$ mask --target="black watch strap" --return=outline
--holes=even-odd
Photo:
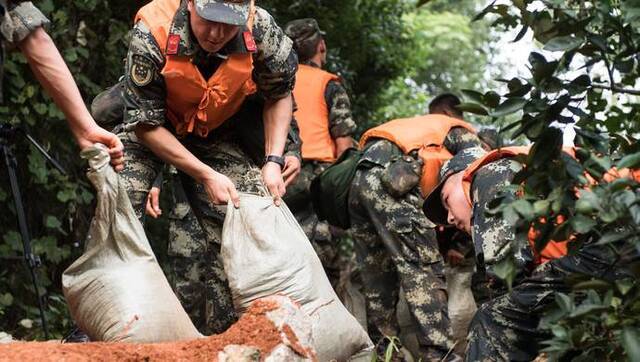
[[[268,155],[267,157],[266,155],[265,162],[263,163],[267,164],[269,162],[273,162],[279,165],[281,168],[282,170],[285,166],[285,161],[284,157],[273,155]]]

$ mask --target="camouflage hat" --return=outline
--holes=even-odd
[[[312,18],[305,18],[303,19],[296,19],[286,24],[285,29],[286,35],[293,40],[295,48],[298,51],[313,47],[315,52],[315,47],[319,40],[326,34],[320,29],[316,20]]]
[[[448,213],[442,203],[441,194],[444,184],[449,177],[457,173],[465,170],[474,162],[488,153],[480,147],[474,147],[460,151],[451,159],[444,164],[441,169],[439,175],[439,183],[433,190],[426,199],[423,205],[423,211],[427,218],[434,223],[442,225],[447,224],[447,217]]]
[[[215,22],[241,26],[246,24],[248,20],[251,0],[194,0],[196,11],[198,15],[207,20]]]

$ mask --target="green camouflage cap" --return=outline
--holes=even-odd
[[[248,20],[251,0],[194,0],[196,11],[198,15],[207,20],[220,23],[241,26],[246,24]]]
[[[434,223],[446,226],[448,213],[442,203],[441,196],[442,189],[447,179],[451,176],[466,169],[474,162],[488,153],[480,147],[474,147],[465,149],[459,152],[451,159],[444,164],[441,169],[439,175],[439,183],[433,190],[426,199],[423,205],[423,211],[427,218]]]
[[[306,18],[302,19],[296,19],[286,24],[285,29],[286,35],[293,40],[295,48],[298,52],[303,51],[309,51],[314,52],[318,41],[326,34],[320,29],[316,20],[312,18]]]

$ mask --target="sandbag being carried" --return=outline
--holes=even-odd
[[[322,266],[310,243],[294,217],[286,206],[276,207],[271,198],[242,194],[239,210],[229,203],[223,230],[222,245],[222,258],[236,308],[240,312],[246,309],[254,300],[274,294],[284,294],[300,304],[302,309],[311,319],[314,344],[320,361],[328,361],[333,360],[344,361],[356,354],[373,348],[368,336],[355,318],[347,311],[334,292],[325,274]]]
[[[157,342],[187,340],[201,337],[173,292],[154,255],[142,227],[135,214],[121,180],[109,164],[109,156],[105,148],[96,146],[82,152],[82,157],[89,160],[90,170],[87,175],[97,192],[97,208],[87,237],[84,254],[65,271],[62,277],[63,291],[73,317],[80,328],[88,334],[93,341],[150,343]]]

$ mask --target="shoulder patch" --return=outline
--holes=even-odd
[[[153,70],[154,66],[151,60],[141,55],[134,54],[131,59],[132,64],[130,68],[130,75],[132,80],[136,85],[141,87],[149,84],[153,79],[154,72]]]

